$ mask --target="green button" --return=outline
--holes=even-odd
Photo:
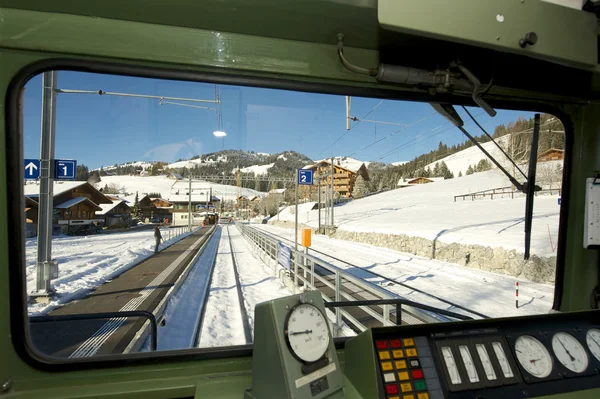
[[[414,381],[414,386],[416,391],[419,391],[426,390],[426,384],[424,380],[419,380],[421,381]]]

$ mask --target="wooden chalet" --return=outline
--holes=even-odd
[[[172,220],[173,204],[170,202],[161,198],[151,198],[153,208],[151,212],[152,214],[151,218],[158,218],[162,222],[171,223]]]
[[[105,204],[110,204],[113,202],[92,185],[86,182],[73,181],[75,182],[55,182],[53,189],[54,193],[53,197],[54,213],[53,217],[55,225],[60,226],[64,232],[72,231],[74,226],[83,226],[91,224],[95,222],[95,212],[103,209],[98,205]],[[39,184],[29,184],[24,187],[25,195],[36,201],[39,197]]]
[[[340,196],[348,198],[352,197],[353,188],[357,177],[361,175],[365,181],[369,181],[368,171],[366,166],[364,163],[360,163],[354,168],[345,167],[338,164],[334,161],[333,165],[334,171],[333,181],[334,187],[334,192]],[[315,187],[316,185],[316,179],[322,176],[328,176],[321,181],[321,185],[331,185],[331,160],[323,160],[315,164],[305,166],[304,169],[310,169],[314,171]]]
[[[172,204],[172,225],[188,225],[188,209],[190,201],[192,206],[192,214],[193,220],[191,221],[193,225],[199,225],[204,220],[204,216],[201,212],[209,210],[220,209],[221,199],[212,195],[212,189],[206,186],[206,182],[192,182],[191,193],[190,198],[189,183],[182,181],[176,181],[171,188],[171,193],[169,197],[168,202]]]
[[[445,179],[442,177],[431,178],[421,177],[415,177],[417,178],[407,179],[400,179],[397,184],[397,187],[408,187],[417,185],[433,183],[438,181],[442,181]]]
[[[38,211],[38,202],[26,196],[25,199],[25,203],[26,233],[26,237],[33,237],[37,236]]]
[[[113,200],[111,204],[101,204],[100,206],[101,210],[95,212],[96,220],[102,223],[103,225],[108,227],[117,224],[126,224],[128,225],[131,218],[131,209],[128,205],[126,201],[117,198]]]
[[[538,155],[537,162],[546,162],[550,161],[563,160],[564,158],[564,150],[560,149],[551,148],[549,149],[544,151],[539,154]]]

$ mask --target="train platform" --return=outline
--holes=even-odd
[[[55,316],[141,310],[153,312],[164,303],[165,297],[205,242],[210,238],[215,227],[204,227],[140,263],[90,293],[84,298],[69,303],[49,313],[49,316]],[[92,356],[122,353],[130,350],[137,333],[148,319],[141,317],[127,319],[123,318],[59,321],[30,323],[31,338],[34,347],[46,355],[66,358],[82,358]]]

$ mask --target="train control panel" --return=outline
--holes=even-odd
[[[551,314],[539,316],[378,328],[370,329],[346,342],[344,371],[347,383],[363,398],[400,399],[444,399],[469,398],[478,399],[543,397],[561,393],[576,392],[572,397],[600,397],[600,310],[573,313]]]

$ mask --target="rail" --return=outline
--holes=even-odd
[[[170,227],[168,230],[168,236],[167,240],[170,240],[179,236],[183,234],[185,234],[189,232],[189,230],[187,226],[182,226],[178,227]],[[198,226],[193,226],[196,227]]]
[[[331,302],[337,304],[346,303],[350,306],[357,306],[352,303],[359,304],[359,308],[375,320],[385,326],[392,326],[401,321],[408,324],[418,324],[463,319],[469,316],[459,315],[429,306],[427,310],[416,307],[411,301],[406,301],[403,306],[392,306],[388,303],[380,302],[373,304],[364,304],[356,301],[373,300],[386,301],[402,299],[388,291],[355,276],[318,258],[301,251],[297,251],[286,246],[290,251],[289,267],[284,267],[279,264],[278,260],[280,241],[274,237],[248,225],[239,222],[235,224],[242,234],[254,247],[259,257],[266,263],[273,268],[273,273],[289,284],[289,288],[296,293],[305,290],[320,290],[326,303]],[[369,328],[361,321],[340,306],[335,308],[335,329],[336,336],[341,335],[342,322],[348,322],[361,332]],[[323,292],[323,288],[329,288],[333,294],[329,295]],[[322,284],[321,289],[317,288],[316,284]]]

